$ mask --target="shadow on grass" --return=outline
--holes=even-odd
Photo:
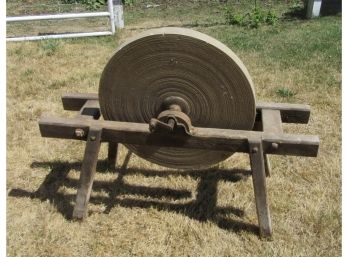
[[[220,207],[216,206],[217,200],[217,186],[219,181],[237,182],[250,176],[251,172],[247,170],[235,169],[229,170],[215,169],[188,171],[168,170],[164,171],[150,170],[144,170],[136,168],[127,168],[131,155],[129,152],[122,166],[113,170],[118,174],[116,179],[110,182],[104,181],[94,181],[93,186],[93,191],[106,191],[109,197],[91,197],[90,202],[94,204],[102,204],[106,206],[104,213],[109,213],[115,207],[120,206],[128,208],[155,208],[161,211],[168,211],[182,214],[199,221],[204,222],[209,220],[217,224],[220,228],[237,232],[242,231],[247,231],[256,234],[258,233],[258,226],[238,220],[244,216],[244,211],[231,206],[227,207]],[[29,192],[22,189],[13,189],[9,192],[9,196],[18,197],[28,197],[45,201],[49,200],[68,221],[72,218],[73,209],[73,205],[76,195],[72,194],[65,194],[58,192],[59,188],[63,186],[76,189],[78,188],[79,183],[77,179],[72,179],[67,177],[70,170],[75,169],[79,170],[81,166],[80,162],[68,163],[70,162],[33,162],[31,167],[50,167],[51,171],[40,186],[35,192]],[[159,187],[149,187],[127,184],[123,178],[131,174],[139,174],[147,177],[190,176],[199,180],[197,191],[196,199],[185,203],[178,203],[172,202],[169,200],[178,200],[192,197],[191,192],[187,190],[182,190]],[[121,199],[117,196],[128,194],[140,195],[151,198],[151,200],[133,199]],[[97,165],[97,172],[107,172],[107,161],[99,161]],[[226,218],[225,215],[234,215],[237,219]],[[163,201],[164,198],[170,201]],[[156,199],[162,199],[158,202]]]
[[[306,18],[306,11],[304,7],[300,6],[294,6],[296,7],[291,7],[288,11],[284,13],[282,19],[286,21],[287,20],[305,20]]]

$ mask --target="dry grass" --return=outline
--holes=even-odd
[[[146,17],[146,23],[137,23],[134,17],[130,26],[115,37],[57,41],[12,43],[7,46],[7,222],[7,251],[9,256],[339,256],[341,251],[341,100],[340,42],[334,37],[321,38],[313,49],[308,46],[312,41],[300,40],[308,31],[341,29],[340,17],[330,17],[308,22],[294,21],[280,25],[279,34],[274,34],[273,28],[262,28],[258,30],[247,30],[223,25],[205,26],[195,26],[197,30],[207,33],[221,40],[233,49],[246,65],[254,79],[258,100],[304,103],[312,105],[312,115],[308,125],[287,125],[284,130],[295,133],[318,134],[321,140],[320,153],[317,158],[288,157],[284,156],[271,157],[273,169],[272,175],[267,181],[274,235],[274,240],[269,242],[259,240],[257,233],[257,223],[251,178],[247,172],[239,172],[249,168],[247,155],[235,155],[220,165],[209,170],[181,171],[164,169],[132,155],[122,146],[118,158],[116,171],[108,171],[103,160],[106,156],[106,145],[102,148],[87,221],[81,223],[70,220],[76,192],[84,143],[65,140],[45,139],[40,136],[37,121],[44,112],[53,115],[72,115],[62,110],[60,95],[69,92],[96,92],[101,71],[117,45],[127,37],[143,29],[164,24],[157,17]],[[306,52],[288,55],[288,47],[281,47],[284,42],[295,44]],[[292,97],[283,98],[276,94],[278,87],[285,87],[297,93]],[[176,22],[189,25],[192,18],[188,17]],[[291,61],[291,57],[303,55],[311,58]],[[175,22],[175,8],[166,20]],[[265,45],[256,45],[258,39]],[[329,49],[323,50],[321,43]],[[286,63],[281,57],[290,61]]]

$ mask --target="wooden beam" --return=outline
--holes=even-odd
[[[101,114],[100,115],[100,110],[99,101],[97,100],[87,100],[81,108],[78,114],[77,116],[76,114],[76,118],[80,118],[95,119],[99,119]]]
[[[262,109],[261,113],[262,115],[262,123],[263,131],[269,133],[276,133],[280,134],[283,133],[281,115],[279,110],[269,109]],[[265,153],[263,157],[265,164],[265,168],[266,176],[269,177],[271,173],[271,166],[270,161],[267,155]]]
[[[70,93],[68,94],[64,94],[62,97],[62,101],[64,110],[66,110],[79,111],[84,104],[85,104],[87,100],[98,100],[98,94],[94,93]]]
[[[310,105],[297,104],[277,103],[256,102],[256,121],[261,121],[261,109],[267,109],[280,110],[281,114],[282,122],[287,123],[300,123],[307,124],[309,119],[310,113]],[[84,104],[88,100],[98,100],[98,94],[88,93],[71,93],[69,94],[64,94],[62,97],[63,106],[65,110],[79,111]]]
[[[86,137],[80,134],[87,135],[89,131],[89,127],[100,127],[103,131],[101,141],[142,145],[151,145],[171,147],[176,147],[218,150],[236,152],[249,152],[248,139],[253,138],[261,138],[262,140],[265,153],[286,155],[317,156],[319,144],[319,138],[317,136],[282,134],[277,134],[253,131],[205,128],[195,128],[192,136],[164,133],[151,133],[149,129],[149,125],[145,123],[136,123],[112,121],[69,118],[55,118],[45,117],[40,119],[39,124],[41,135],[47,137],[86,140]],[[77,129],[81,132],[78,137],[76,134]]]
[[[268,110],[279,110],[281,115],[281,121],[284,123],[298,123],[307,124],[309,120],[310,114],[310,105],[300,104],[276,103],[275,103],[257,102],[257,108],[256,106],[257,112],[256,120],[261,120],[261,110],[267,109]]]
[[[283,133],[281,115],[279,110],[269,109],[262,109],[262,124],[263,130],[264,132],[273,133]]]

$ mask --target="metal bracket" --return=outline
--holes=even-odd
[[[153,118],[151,119],[149,124],[149,128],[151,132],[170,132],[178,134],[181,134],[192,135],[193,129],[190,118],[184,113],[180,111],[172,110],[167,110],[160,113],[157,119]]]

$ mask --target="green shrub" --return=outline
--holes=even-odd
[[[250,13],[248,13],[247,17],[249,17],[249,20],[247,20],[247,26],[253,28],[257,28],[263,23],[264,23],[266,18],[264,14],[261,9],[257,8],[256,8]]]
[[[227,24],[230,25],[234,25],[243,26],[251,28],[257,28],[261,26],[263,24],[271,25],[275,25],[279,19],[275,12],[270,10],[267,12],[261,9],[261,8],[256,7],[250,12],[248,12],[244,14],[239,13],[235,13],[231,8],[225,8],[225,19]]]
[[[227,24],[232,25],[243,25],[244,19],[244,15],[240,14],[234,14],[231,9],[226,9],[225,17],[226,21]]]
[[[274,11],[269,10],[267,14],[265,22],[269,25],[274,25],[278,22],[279,18],[278,17]]]

